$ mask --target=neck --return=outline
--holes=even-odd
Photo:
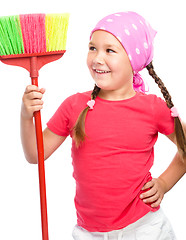
[[[134,96],[135,96],[136,93],[133,88],[131,89],[126,91],[106,90],[101,89],[98,95],[101,98],[107,100],[115,101],[124,100],[128,99]]]

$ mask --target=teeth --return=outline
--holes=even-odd
[[[109,73],[109,71],[100,70],[96,70],[95,68],[95,72],[100,73]]]

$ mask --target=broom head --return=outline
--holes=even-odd
[[[35,67],[37,66],[36,72],[43,66],[48,63],[56,60],[62,57],[66,50],[67,30],[68,30],[69,14],[65,13],[66,14],[29,14],[12,16],[0,17],[0,60],[4,63],[11,65],[20,66],[26,69],[31,73],[32,71],[32,67],[30,61],[30,59],[34,57],[38,61],[35,63]]]

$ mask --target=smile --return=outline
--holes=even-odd
[[[102,74],[106,73],[110,73],[110,71],[101,70],[93,69],[96,73]]]

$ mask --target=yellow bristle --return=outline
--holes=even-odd
[[[46,40],[46,46],[47,52],[53,51],[57,51],[64,50],[66,49],[67,31],[68,30],[69,14],[67,13],[63,14],[47,14],[46,17]]]

